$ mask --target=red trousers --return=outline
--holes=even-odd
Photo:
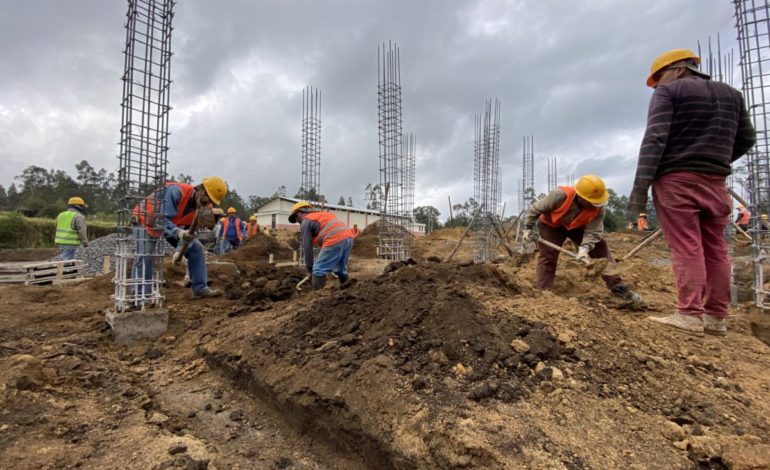
[[[539,244],[538,247],[539,251],[536,268],[536,280],[538,288],[542,290],[550,290],[553,285],[559,256],[560,252],[552,248]],[[539,236],[545,240],[560,246],[564,243],[567,238],[571,239],[578,247],[581,244],[584,231],[583,227],[572,230],[568,230],[563,227],[551,227],[541,222],[539,225]],[[605,258],[612,259],[607,242],[603,238],[589,253],[590,258]],[[619,276],[601,276],[610,290],[623,284],[623,279]]]
[[[730,300],[730,277],[731,265],[724,233],[731,214],[731,200],[726,188],[724,176],[687,172],[673,172],[655,179],[652,186],[654,205],[671,252],[672,265],[678,292],[677,310],[683,314],[699,316],[705,313],[717,318],[725,318]]]

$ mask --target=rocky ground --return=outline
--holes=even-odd
[[[331,282],[323,292],[297,292],[294,285],[305,273],[295,268],[276,268],[264,262],[269,251],[288,258],[290,248],[262,235],[241,250],[210,263],[212,284],[227,293],[222,299],[190,302],[180,268],[167,268],[170,328],[160,340],[126,347],[114,344],[102,321],[113,288],[109,274],[69,286],[0,287],[0,460],[6,468],[563,468],[767,468],[770,464],[770,357],[770,320],[747,304],[736,309],[727,338],[685,336],[645,320],[644,316],[671,312],[675,292],[663,242],[642,253],[623,277],[645,297],[641,307],[612,298],[597,278],[580,266],[562,262],[553,293],[541,293],[532,287],[534,256],[524,255],[497,263],[470,264],[472,243],[466,242],[451,263],[436,262],[451,250],[460,234],[452,230],[415,240],[415,264],[388,264],[372,258],[366,237],[350,266],[356,281],[342,288]],[[613,234],[610,245],[617,255],[629,251],[640,234]]]

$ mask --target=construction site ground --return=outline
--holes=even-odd
[[[294,289],[305,273],[297,267],[276,267],[266,262],[270,252],[278,262],[290,260],[297,241],[288,233],[274,239],[260,234],[235,253],[209,259],[211,285],[226,292],[222,298],[192,301],[183,283],[183,268],[167,265],[166,305],[170,315],[168,332],[159,339],[126,346],[115,344],[103,320],[113,289],[111,274],[59,286],[1,286],[0,294],[0,468],[252,468],[301,469],[426,468],[741,468],[770,468],[770,314],[757,311],[748,301],[732,311],[727,337],[692,337],[647,321],[644,317],[674,312],[675,289],[664,241],[657,242],[632,261],[623,278],[644,297],[640,306],[612,297],[601,281],[584,268],[561,259],[553,292],[534,289],[534,253],[481,264],[472,262],[473,239],[466,240],[450,263],[445,261],[463,230],[445,229],[413,241],[414,263],[390,263],[376,258],[376,233],[369,228],[357,239],[350,265],[353,282],[341,289],[332,278],[322,292]],[[642,238],[642,233],[610,233],[610,247],[616,256],[626,253]],[[736,267],[741,297],[750,299],[750,264]],[[747,259],[746,247],[738,247],[736,255]]]

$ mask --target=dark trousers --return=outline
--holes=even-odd
[[[539,251],[536,269],[536,279],[538,288],[544,290],[550,290],[553,285],[560,251],[538,244]],[[578,246],[581,244],[585,230],[581,227],[570,231],[563,227],[552,227],[540,222],[539,234],[541,238],[561,247],[568,237]],[[590,258],[603,258],[612,259],[607,242],[602,238],[589,253]],[[622,285],[623,281],[619,275],[613,276],[602,276],[609,290]]]

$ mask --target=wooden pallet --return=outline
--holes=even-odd
[[[49,283],[57,283],[64,280],[82,278],[84,274],[85,266],[84,262],[80,260],[70,260],[66,261],[58,261],[35,263],[26,264],[24,267],[26,271],[26,276],[25,285]]]
[[[6,263],[0,263],[0,284],[15,283],[24,283],[27,279],[26,269],[24,267],[28,262],[8,262]]]

